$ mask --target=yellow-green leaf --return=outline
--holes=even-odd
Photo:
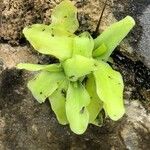
[[[92,57],[92,53],[94,46],[94,41],[90,34],[87,32],[85,32],[81,34],[80,35],[75,37],[74,39],[73,46],[73,55],[81,55],[87,57]]]
[[[104,43],[106,45],[107,49],[107,50],[104,54],[100,56],[100,58],[107,61],[107,60],[111,54],[112,52],[119,44],[123,39],[130,31],[134,26],[135,24],[135,22],[133,18],[129,16],[126,17],[120,21],[113,24],[109,27],[93,41],[95,41],[95,49],[96,49]]]
[[[42,72],[38,74],[35,78],[28,82],[28,87],[32,93],[32,94],[36,100],[40,103],[44,102],[46,98],[48,98],[59,86],[65,78],[64,74],[61,72],[55,72],[51,73],[46,71],[42,71]]]
[[[62,60],[64,60],[71,57],[72,53],[72,49],[73,39],[74,37],[70,35],[62,34],[64,33],[63,31],[60,35],[57,31],[56,33],[57,30],[53,30],[53,28],[51,28],[45,25],[36,24],[29,27],[25,27],[23,30],[23,32],[25,36],[27,39],[35,49],[36,50],[41,53],[50,55],[54,56],[59,59]]]
[[[71,58],[66,60],[63,64],[64,71],[69,80],[73,81],[77,81],[77,80],[85,75],[86,75],[97,69],[97,65],[94,59],[85,57],[80,55],[75,55],[75,56]]]
[[[122,77],[120,73],[114,70],[106,63],[101,61],[100,63],[99,61],[99,69],[96,71],[94,73],[96,83],[96,87],[97,93],[99,97],[103,102],[104,108],[109,117],[113,120],[117,120],[121,118],[125,112],[123,101],[123,89],[124,87]]]
[[[58,5],[56,7],[53,11],[52,14],[51,19],[52,17],[52,23],[53,25],[57,25],[61,27],[63,29],[72,33],[73,33],[78,29],[79,25],[77,18],[77,9],[69,0],[65,0]]]
[[[64,80],[60,85],[56,91],[50,96],[49,97],[49,101],[51,105],[52,109],[56,115],[57,119],[58,120],[60,124],[65,125],[69,122],[68,121],[66,115],[66,111],[65,107],[66,97],[68,86],[68,81],[66,80]]]
[[[55,64],[45,65],[35,64],[25,63],[21,63],[17,65],[17,68],[20,69],[25,69],[31,71],[36,71],[43,70],[47,71],[52,72],[62,71],[61,65],[59,64]]]
[[[93,57],[99,57],[107,51],[107,48],[105,44],[103,42],[103,44],[98,47],[98,48],[93,51]]]
[[[87,108],[86,108],[87,106],[90,102],[90,97],[84,86],[79,83],[75,82],[76,83],[70,83],[67,93],[66,104],[66,112],[67,118],[69,122],[71,130],[75,133],[78,134],[83,134],[87,128],[88,127],[89,119],[89,114]]]
[[[93,123],[96,118],[103,107],[103,103],[98,96],[96,90],[95,80],[93,75],[91,74],[86,78],[88,78],[86,82],[86,89],[88,93],[90,96],[90,103],[87,107],[89,114],[89,123]]]

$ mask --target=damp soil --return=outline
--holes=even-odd
[[[55,116],[50,107],[49,103],[39,104],[32,96],[30,92],[26,87],[27,81],[33,76],[32,72],[30,75],[27,71],[21,71],[11,67],[7,68],[9,64],[7,65],[8,59],[4,59],[0,65],[0,150],[71,150],[94,150],[124,150],[128,149],[135,150],[148,150],[150,146],[150,85],[150,69],[145,66],[137,52],[131,53],[121,51],[119,46],[112,55],[113,60],[110,64],[117,70],[119,70],[123,76],[125,84],[124,98],[126,102],[126,115],[120,120],[116,122],[106,119],[102,127],[98,127],[90,125],[84,135],[79,136],[72,133],[68,126],[63,126],[58,123]],[[46,56],[35,54],[27,42],[22,35],[21,31],[23,27],[29,24],[43,22],[48,24],[50,22],[49,17],[51,10],[59,1],[51,1],[47,0],[37,1],[28,0],[28,1],[21,0],[15,1],[16,0],[7,1],[3,0],[3,6],[1,43],[11,46],[15,46],[17,45],[22,47],[27,45],[26,49],[30,49],[32,53],[30,55],[36,55],[37,59],[34,62],[42,64],[57,62],[56,58],[50,58]],[[133,49],[137,49],[137,44],[140,40],[142,33],[142,28],[137,15],[143,14],[142,13],[149,3],[149,1],[143,0],[120,0],[118,1],[114,0],[114,5],[109,1],[106,12],[110,15],[104,14],[104,20],[111,16],[108,11],[110,8],[117,20],[120,19],[127,15],[132,15],[136,20],[137,24],[133,31],[128,35],[127,39],[130,45]],[[98,13],[94,13],[99,11],[98,5],[99,0],[76,0],[76,5],[80,11],[78,16],[80,24],[79,32],[88,30],[92,35],[99,17]],[[23,59],[23,55],[19,55],[20,59]],[[94,15],[88,15],[93,11]],[[103,0],[100,4],[104,4]],[[0,55],[3,53],[1,49]],[[10,55],[13,55],[12,50]],[[136,57],[133,60],[132,56]],[[32,59],[29,56],[29,61]]]

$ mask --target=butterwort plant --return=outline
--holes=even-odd
[[[59,123],[63,125],[69,124],[72,131],[77,134],[83,134],[86,130],[89,124],[100,126],[102,122],[102,110],[104,111],[106,116],[115,121],[119,119],[124,115],[125,111],[123,99],[123,92],[124,86],[122,77],[120,73],[112,69],[112,68],[107,62],[110,56],[113,51],[130,31],[136,23],[133,18],[129,16],[126,17],[120,21],[113,24],[101,33],[97,38],[93,39],[91,35],[87,32],[84,32],[77,36],[74,32],[78,29],[79,25],[77,18],[77,9],[69,0],[65,0],[54,8],[51,16],[52,22],[50,25],[38,24],[34,24],[23,29],[23,33],[32,46],[40,53],[56,57],[59,61],[59,63],[45,65],[25,63],[21,63],[17,65],[17,69],[24,69],[37,72],[36,76],[28,82],[28,87],[34,97],[39,103],[43,103],[47,99],[48,99]]]

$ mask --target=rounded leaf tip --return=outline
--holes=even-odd
[[[129,16],[126,16],[125,19],[129,21],[128,22],[134,26],[135,24],[135,19],[134,21],[133,17]]]
[[[123,108],[118,111],[113,113],[112,111],[111,115],[109,112],[108,115],[113,121],[116,121],[123,117],[123,116],[125,113],[125,109]]]

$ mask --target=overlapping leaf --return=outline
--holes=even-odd
[[[66,106],[66,110],[67,118],[69,122],[71,130],[75,133],[77,134],[81,134],[84,133],[87,128],[89,121],[89,114],[87,108],[90,102],[90,97],[87,92],[84,86],[79,83],[75,82],[76,83],[70,83],[67,93]]]
[[[77,18],[77,8],[73,5],[72,4],[70,1],[66,0],[65,0],[58,5],[56,7],[53,11],[52,14],[51,19],[52,17],[52,24],[60,26],[61,28],[72,33],[73,33],[78,29],[79,25]]]
[[[60,124],[64,125],[68,123],[68,121],[66,115],[66,111],[65,107],[66,97],[68,86],[68,81],[66,80],[64,80],[60,85],[56,91],[51,95],[50,94],[49,99],[52,109],[56,115],[57,118]]]
[[[72,51],[73,37],[69,35],[64,35],[63,33],[60,37],[60,35],[55,33],[52,29],[45,25],[44,26],[39,24],[36,24],[29,27],[24,28],[23,32],[25,36],[27,39],[36,50],[41,53],[45,54],[52,55],[61,60],[64,60],[71,57],[72,53]]]
[[[62,71],[61,65],[59,64],[55,64],[45,65],[35,64],[25,63],[21,63],[17,65],[17,68],[20,69],[25,69],[31,71],[38,71],[43,70],[47,71],[52,72]]]
[[[63,66],[65,73],[69,80],[73,81],[77,81],[80,77],[84,77],[83,76],[88,74],[97,69],[97,62],[94,61],[94,59],[85,57],[80,55],[75,55],[75,56],[71,58],[66,60],[63,64]]]
[[[94,46],[94,41],[90,34],[87,32],[85,32],[81,34],[80,35],[75,37],[74,39],[73,46],[73,56],[76,55],[81,55],[86,57],[90,57],[88,58],[92,57],[92,53]]]
[[[38,74],[35,78],[28,82],[28,87],[37,101],[40,103],[44,102],[46,98],[48,98],[59,86],[65,78],[64,74],[61,72],[55,72],[51,73],[46,71],[42,71],[42,72]]]
[[[96,71],[94,73],[96,83],[97,93],[100,99],[102,100],[104,104],[104,108],[109,117],[113,120],[117,120],[121,118],[123,115],[125,111],[123,101],[123,86],[124,88],[122,77],[120,73],[114,70],[106,63],[101,61],[99,64],[99,69]]]
[[[107,48],[107,50],[104,54],[100,56],[100,58],[107,61],[107,60],[111,54],[112,52],[119,44],[127,34],[128,34],[135,24],[135,22],[133,18],[129,16],[126,17],[120,21],[113,24],[109,27],[101,34],[95,39],[95,49],[96,49],[103,44],[105,44]]]
[[[101,44],[98,48],[93,51],[93,57],[99,57],[104,54],[107,50],[107,48],[105,44],[103,44],[105,43]]]
[[[91,101],[90,102],[90,103],[87,107],[89,114],[89,123],[94,123],[94,122],[96,119],[99,113],[103,107],[103,103],[102,102],[99,98],[96,92],[96,88],[94,76],[91,74],[87,76],[89,77],[88,78],[86,84],[86,89],[90,96]]]

